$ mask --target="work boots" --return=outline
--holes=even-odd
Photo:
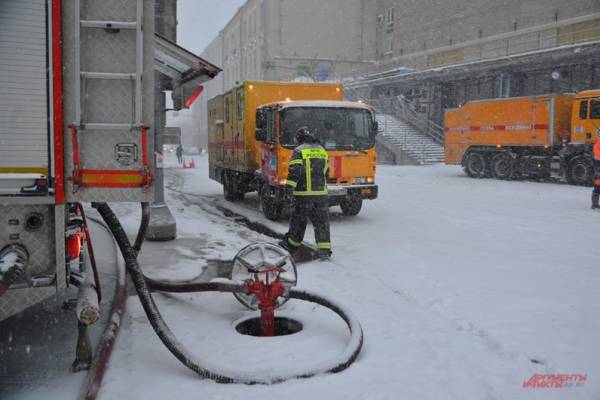
[[[297,250],[297,249],[291,246],[287,240],[287,235],[284,239],[278,242],[278,245],[283,248],[291,254],[294,254],[295,250]]]
[[[317,253],[319,260],[324,261],[326,261],[330,259],[332,255],[332,253],[330,250],[326,249],[319,249]]]
[[[592,202],[591,209],[598,209],[600,208],[599,201],[600,194],[595,192],[593,193],[592,194]]]

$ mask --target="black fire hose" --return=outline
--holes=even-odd
[[[91,238],[89,230],[86,215],[83,206],[79,205],[80,210],[83,222],[83,226],[84,232],[86,236],[86,242],[94,280],[95,284],[95,289],[97,294],[98,300],[98,304],[100,304],[102,299],[102,295],[101,284],[97,265],[95,255]]]
[[[244,292],[244,286],[234,284],[209,282],[208,283],[181,284],[160,282],[145,277],[137,261],[137,252],[131,245],[128,238],[117,217],[106,203],[95,203],[91,205],[99,212],[111,231],[120,249],[125,261],[126,268],[129,273],[146,314],[154,330],[168,350],[184,365],[202,377],[221,383],[265,384],[277,383],[292,379],[305,378],[324,373],[337,372],[344,370],[356,359],[362,347],[363,339],[362,328],[354,315],[349,311],[336,304],[331,300],[303,291],[292,289],[290,293],[290,297],[313,302],[329,308],[340,316],[346,322],[351,334],[350,343],[342,354],[335,359],[321,363],[311,370],[293,372],[285,375],[262,377],[241,373],[237,371],[214,367],[210,368],[193,359],[169,328],[164,321],[155,303],[150,291],[150,287],[157,290],[180,293],[213,291],[224,292]],[[143,233],[141,229],[137,236]]]
[[[146,235],[150,220],[150,204],[147,202],[142,202],[142,212],[140,226],[134,244],[133,249],[138,255],[140,251]]]

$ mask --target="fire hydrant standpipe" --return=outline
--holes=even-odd
[[[261,336],[275,336],[274,313],[277,303],[277,299],[284,294],[285,290],[279,278],[280,274],[285,271],[280,265],[275,267],[259,271],[257,270],[249,271],[254,274],[254,279],[247,282],[245,288],[247,293],[256,295],[259,301],[259,308],[261,311]],[[273,282],[269,282],[269,274],[272,272],[277,272],[276,278]],[[265,273],[265,282],[261,281],[259,277],[259,273]]]
[[[363,334],[361,326],[356,318],[352,313],[330,299],[305,291],[294,289],[288,291],[289,297],[316,303],[330,309],[339,315],[345,322],[351,334],[350,340],[344,351],[334,359],[319,363],[310,370],[293,371],[283,375],[255,376],[250,373],[246,374],[230,369],[207,365],[193,359],[191,355],[174,335],[164,321],[157,307],[149,289],[179,293],[217,291],[238,294],[245,292],[245,288],[241,285],[216,282],[184,284],[165,283],[147,278],[143,273],[137,261],[137,252],[131,245],[128,238],[117,217],[106,203],[93,203],[92,206],[97,209],[114,236],[124,258],[127,271],[130,275],[144,310],[155,332],[170,352],[184,365],[202,377],[221,383],[265,384],[277,383],[292,379],[307,378],[319,374],[337,372],[344,370],[354,362],[361,350],[363,341]]]

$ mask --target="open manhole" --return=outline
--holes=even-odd
[[[279,336],[290,335],[299,332],[303,329],[303,325],[298,321],[289,318],[279,317],[274,317],[274,336]],[[241,334],[261,337],[261,319],[258,317],[254,317],[241,322],[234,328]]]

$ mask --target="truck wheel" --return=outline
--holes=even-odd
[[[349,198],[341,200],[340,205],[343,214],[347,216],[353,216],[357,215],[360,211],[362,207],[362,199]]]
[[[594,166],[592,161],[589,157],[581,156],[582,155],[572,158],[569,162],[567,168],[567,179],[569,183],[576,185],[586,186],[590,186],[593,184],[594,170]]]
[[[469,153],[466,160],[464,169],[466,173],[469,177],[476,178],[483,178],[486,176],[487,166],[487,162],[486,157],[481,152],[473,152]]]
[[[492,169],[493,175],[496,179],[503,180],[509,180],[513,178],[514,167],[512,158],[507,154],[501,153],[493,157],[492,162]]]
[[[279,203],[275,195],[274,197],[273,188],[266,184],[261,187],[260,193],[260,199],[262,211],[266,218],[270,220],[276,221],[281,217],[282,209],[282,204]]]

